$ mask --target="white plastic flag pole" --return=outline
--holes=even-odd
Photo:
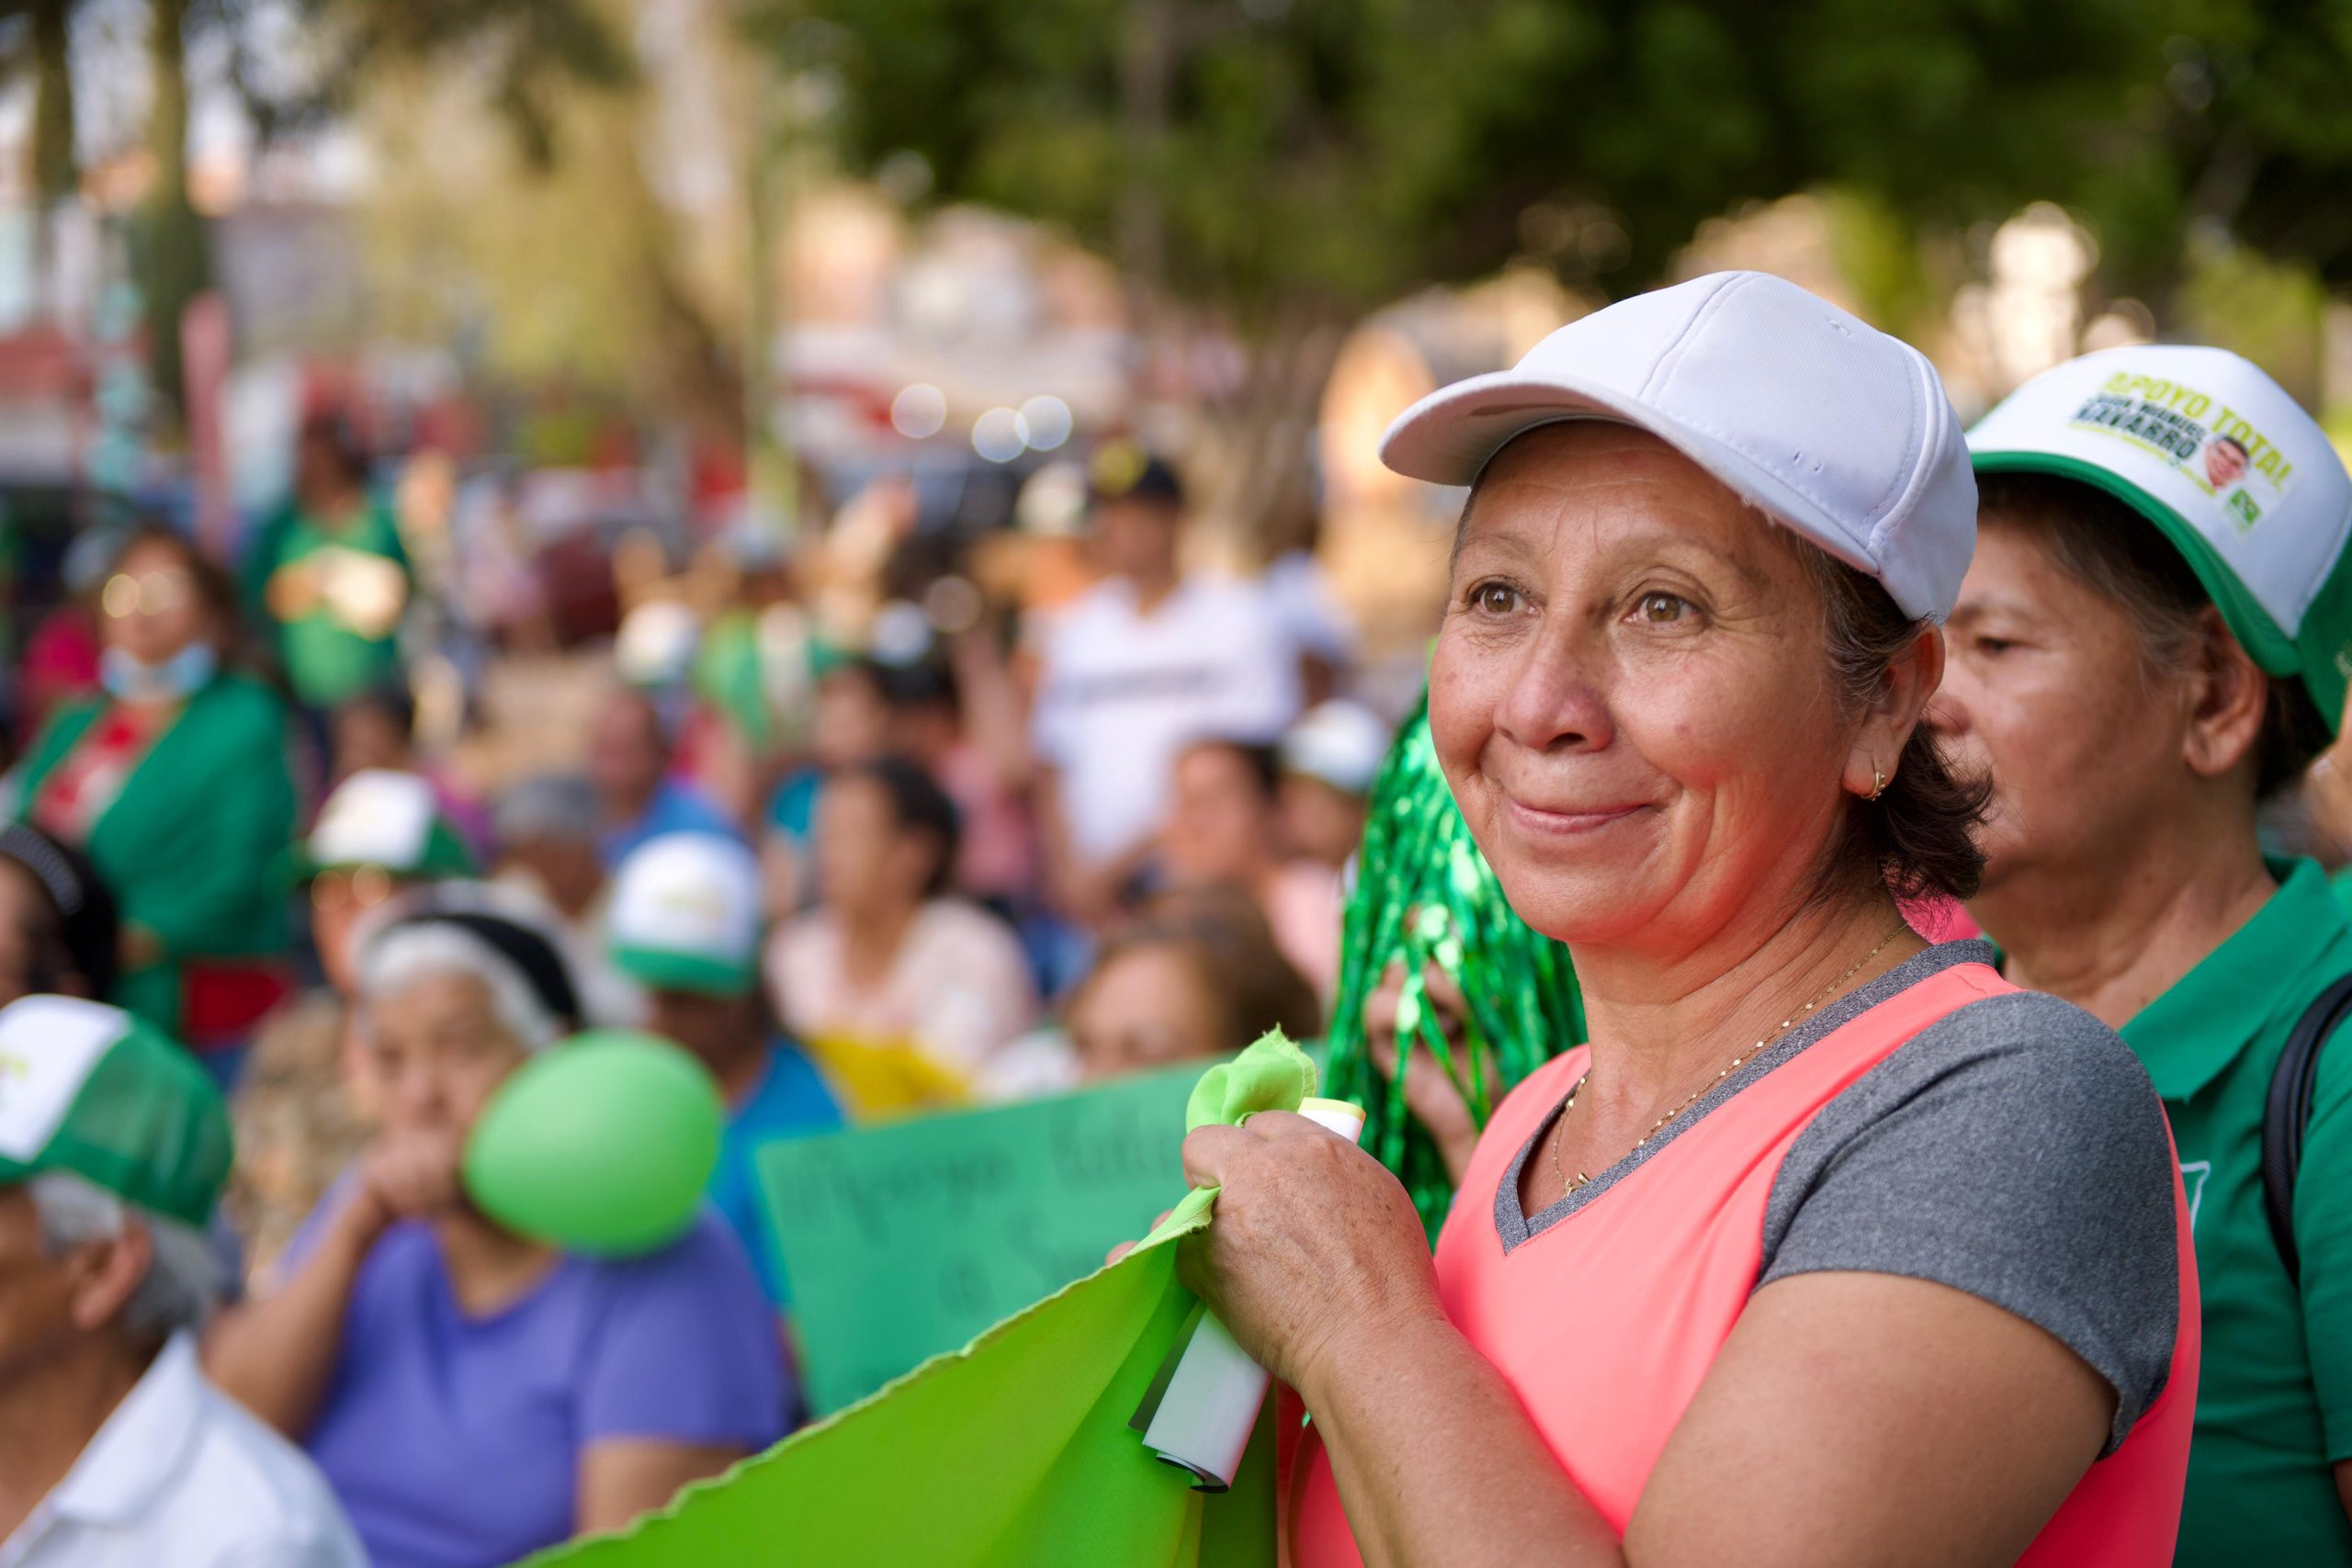
[[[1143,1443],[1160,1460],[1193,1474],[1198,1489],[1220,1493],[1229,1488],[1242,1460],[1270,1383],[1270,1375],[1247,1356],[1215,1315],[1204,1313],[1173,1371],[1144,1433]],[[1299,1113],[1354,1143],[1360,1135],[1365,1114],[1351,1102],[1309,1098],[1301,1103]]]

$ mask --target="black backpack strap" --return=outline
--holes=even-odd
[[[2302,1153],[2303,1137],[2310,1121],[2321,1048],[2352,1011],[2352,974],[2338,979],[2312,1004],[2292,1030],[2270,1083],[2265,1109],[2260,1151],[2265,1208],[2275,1245],[2291,1281],[2300,1282],[2300,1260],[2292,1226],[2293,1195]]]

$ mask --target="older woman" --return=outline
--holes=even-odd
[[[58,710],[30,751],[11,812],[85,852],[115,893],[122,918],[121,974],[114,999],[199,1047],[237,1045],[287,987],[277,964],[288,934],[277,856],[293,831],[295,809],[282,705],[264,686],[226,668],[237,638],[233,594],[225,577],[180,536],[158,525],[131,534],[101,589],[104,694]]]
[[[398,919],[367,942],[361,964],[361,1028],[384,1131],[290,1247],[280,1289],[221,1323],[207,1355],[217,1382],[284,1432],[303,1441],[339,1494],[377,1568],[503,1564],[576,1534],[616,1528],[778,1437],[787,1398],[775,1320],[741,1247],[711,1214],[667,1249],[627,1260],[571,1256],[500,1228],[468,1202],[458,1179],[469,1129],[502,1081],[535,1051],[560,1047],[578,1007],[560,956],[544,935],[492,913],[446,908]]]
[[[2266,858],[2256,834],[2256,805],[2292,783],[2343,719],[2346,640],[2352,636],[2352,480],[2319,427],[2258,368],[2219,349],[2151,345],[2085,356],[2031,380],[1971,434],[1981,487],[1980,547],[1951,617],[1952,665],[1932,715],[1958,761],[1989,772],[1994,789],[1984,886],[1969,908],[2001,946],[2007,977],[2072,1000],[2122,1032],[2165,1098],[2195,1217],[2205,1356],[2180,1541],[2182,1563],[2352,1562],[2352,1055],[2340,1041],[2318,1055],[2316,1082],[2282,1134],[2302,1134],[2301,1171],[2266,1185],[2266,1109],[2298,1028],[2321,1040],[2324,994],[2352,969],[2352,931],[2316,863]]]
[[[1471,483],[1429,698],[1436,750],[1465,818],[1518,912],[1572,950],[1592,1041],[1534,1072],[1487,1127],[1431,1261],[1408,1196],[1369,1156],[1295,1116],[1194,1132],[1184,1151],[1192,1179],[1223,1186],[1216,1222],[1187,1252],[1186,1272],[1245,1347],[1302,1396],[1314,1422],[1290,1461],[1288,1547],[1298,1568],[1355,1563],[2159,1563],[2170,1559],[2191,1414],[2197,1343],[2186,1221],[2159,1104],[2128,1050],[2086,1013],[2003,982],[1981,944],[1923,945],[1897,913],[1896,894],[1973,890],[1973,806],[1918,726],[1944,662],[1941,632],[1972,547],[1974,496],[1956,421],[1921,356],[1790,284],[1736,273],[1633,299],[1562,330],[1511,371],[1436,393],[1390,432],[1390,465],[1438,482]]]

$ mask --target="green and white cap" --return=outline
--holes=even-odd
[[[745,846],[715,833],[682,832],[653,837],[628,855],[616,870],[606,917],[607,949],[615,967],[646,987],[723,996],[742,996],[756,986],[762,898],[757,860]]]
[[[2332,728],[2340,728],[2352,663],[2352,476],[2319,425],[2266,373],[2236,354],[2208,347],[2147,344],[2083,355],[2033,377],[1985,416],[1967,435],[1978,473],[2032,471],[2070,478],[2109,492],[2146,517],[2185,557],[2238,639],[2266,673],[2300,676]]]
[[[421,775],[391,770],[363,770],[349,776],[326,798],[313,829],[297,857],[299,875],[307,876],[332,870],[375,867],[395,876],[435,880],[472,876],[477,873],[472,855],[439,810],[431,783]]]
[[[231,1122],[218,1089],[195,1059],[146,1023],[110,1005],[44,994],[24,998],[0,1010],[0,1186],[50,1171],[71,1172],[146,1210],[200,1228],[207,1224],[231,1168]]]

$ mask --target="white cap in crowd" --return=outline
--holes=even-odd
[[[424,878],[464,877],[474,874],[472,856],[441,813],[431,782],[418,773],[372,768],[352,773],[328,795],[296,862],[300,874],[307,875],[328,870],[364,866],[379,867],[392,875]]]
[[[1378,716],[1362,705],[1343,699],[1330,699],[1311,709],[1291,727],[1280,742],[1280,761],[1283,772],[1313,778],[1351,795],[1368,796],[1391,741],[1390,728]]]
[[[1974,547],[1975,490],[1959,421],[1926,356],[1797,286],[1766,274],[1719,273],[1619,302],[1547,335],[1510,370],[1470,378],[1421,399],[1389,427],[1382,457],[1396,472],[1444,485],[1471,484],[1488,460],[1515,436],[1544,424],[1586,418],[1626,423],[1657,435],[1731,489],[1834,557],[1879,580],[1906,615],[1940,622],[1951,610]]]
[[[629,854],[616,872],[606,918],[606,941],[612,963],[624,976],[650,989],[691,991],[718,996],[745,995],[756,986],[761,909],[759,868],[752,851],[731,840],[711,833],[680,832],[652,838]]]
[[[2352,660],[2352,479],[2324,431],[2287,391],[2252,362],[2223,349],[2184,345],[2140,345],[2086,355],[2044,371],[2019,387],[1968,434],[1978,472],[2030,471],[2073,479],[2108,491],[2142,514],[2184,556],[2237,638],[2270,675],[2300,675],[2330,726],[2339,725]]]

